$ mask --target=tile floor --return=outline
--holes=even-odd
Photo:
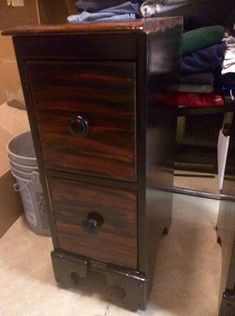
[[[50,258],[50,253],[52,246],[50,238],[37,236],[32,231],[31,233],[21,216],[0,240],[0,316],[120,316],[142,315],[151,316],[217,316],[220,271],[221,267],[221,248],[216,242],[216,235],[214,229],[217,218],[219,202],[214,200],[175,194],[173,201],[173,222],[169,234],[163,238],[157,255],[153,291],[146,311],[130,312],[112,302],[118,302],[113,291],[98,277],[84,288],[82,284],[80,289],[63,290],[57,287],[54,278]]]

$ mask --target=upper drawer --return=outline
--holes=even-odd
[[[68,35],[70,34],[50,35],[48,34],[44,36],[35,35],[33,36],[17,36],[13,37],[14,43],[18,48],[22,56],[26,59],[38,58],[43,59],[59,59],[57,60],[66,59],[70,60],[73,59],[92,60],[96,59],[109,60],[111,59],[116,60],[135,60],[137,57],[137,49],[138,35],[133,33],[99,34],[84,34],[77,35],[79,34]]]
[[[58,169],[69,170],[90,175],[96,175],[111,178],[116,178],[133,182],[136,178],[135,114],[135,64],[131,62],[58,62],[53,61],[33,62],[27,61],[26,69],[38,127],[45,167]]]

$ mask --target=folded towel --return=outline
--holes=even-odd
[[[224,37],[225,32],[225,28],[223,26],[215,25],[217,26],[212,26],[204,27],[193,30],[186,32],[183,34],[182,45],[182,53],[185,54],[190,54],[203,49],[219,43],[221,42]]]
[[[137,15],[139,15],[139,4],[137,3],[133,3],[130,1],[128,1],[124,3],[117,6],[111,7],[95,12],[90,12],[84,11],[80,14],[74,15],[67,17],[67,21],[70,23],[90,22],[93,21],[103,21],[107,20],[112,21],[120,21],[132,19],[132,20],[136,18]]]
[[[224,101],[223,96],[217,93],[213,92],[208,94],[177,92],[157,92],[152,98],[156,104],[167,106],[182,107],[219,107],[223,105],[224,105]]]
[[[183,92],[194,93],[210,93],[214,91],[214,87],[213,85],[205,84],[171,84],[166,86],[166,90],[169,91]]]
[[[214,83],[214,74],[210,72],[203,72],[205,73],[189,74],[174,74],[176,73],[169,75],[160,77],[160,75],[158,76],[159,80],[158,81],[165,85],[166,84],[179,84],[198,85],[213,85]]]
[[[136,15],[134,14],[114,14],[110,12],[103,12],[91,13],[84,11],[81,14],[68,16],[67,19],[68,22],[72,24],[74,24],[84,22],[106,21],[123,21],[136,19]]]
[[[100,12],[111,12],[115,14],[125,14],[132,13],[130,14],[140,15],[140,8],[138,3],[132,3],[131,1],[127,1],[122,4],[115,6],[104,9],[99,11]]]
[[[210,71],[211,72],[215,71],[218,67],[221,67],[221,65],[224,59],[224,55],[226,48],[226,44],[224,43],[220,43],[222,44],[217,44],[193,53],[192,54],[183,56],[181,64],[181,73],[190,74],[206,72]]]
[[[79,12],[80,11],[84,11],[93,12],[102,10],[107,8],[116,6],[124,3],[127,0],[80,0],[76,1],[75,5]],[[133,0],[132,3],[136,3],[138,1]]]

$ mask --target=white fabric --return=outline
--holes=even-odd
[[[235,73],[235,37],[231,36],[229,36],[229,37],[225,39],[225,42],[227,47],[225,53],[224,60],[222,64],[222,72],[221,70],[222,75],[226,74],[227,73]]]
[[[186,5],[192,2],[191,0],[146,0],[148,1],[144,1],[140,8],[141,15],[146,18],[149,17],[156,16],[161,13],[168,12]]]
[[[227,160],[228,148],[229,148],[230,136],[225,136],[223,133],[222,128],[219,133],[218,141],[217,146],[217,152],[218,178],[218,182],[219,190],[222,190],[223,188],[224,177],[225,173],[225,169]]]
[[[235,73],[235,58],[234,60],[234,64],[233,64],[227,68],[222,69],[222,75],[229,73]]]

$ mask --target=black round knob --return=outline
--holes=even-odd
[[[82,222],[83,226],[86,230],[87,231],[91,233],[97,233],[97,231],[98,227],[102,225],[104,221],[102,216],[96,212],[90,212],[87,216],[87,218]]]
[[[88,132],[88,121],[81,116],[79,115],[77,115],[70,120],[69,125],[69,132],[73,135],[80,137],[85,136]]]

